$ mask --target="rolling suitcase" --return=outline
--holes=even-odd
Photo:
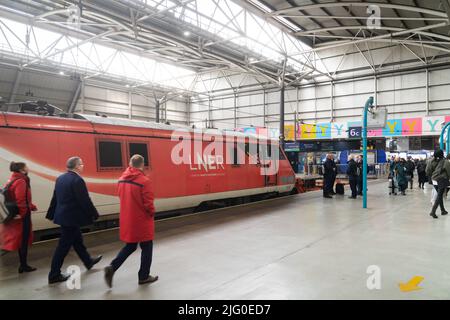
[[[344,185],[341,183],[337,183],[335,188],[336,190],[336,194],[343,195],[344,195],[345,191],[344,189]]]

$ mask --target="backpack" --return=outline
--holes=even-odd
[[[432,174],[432,180],[438,181],[442,179],[446,179],[448,180],[447,174],[445,170],[445,161],[448,161],[444,159],[441,159],[436,166]]]
[[[13,180],[4,187],[6,188],[0,188],[0,223],[4,223],[3,224],[7,223],[13,219],[14,219],[14,217],[18,215],[19,211],[19,209],[16,202],[11,200],[8,195],[9,189],[13,183],[19,179],[19,178]]]

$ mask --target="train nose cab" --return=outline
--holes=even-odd
[[[290,164],[284,152],[281,147],[277,145],[278,151],[278,156],[276,169],[268,165],[265,166],[266,170],[265,175],[265,182],[266,186],[285,185],[295,185],[295,173]]]
[[[279,175],[278,180],[278,184],[285,185],[290,185],[295,184],[296,180],[295,173],[288,159],[287,158],[285,153],[280,148],[279,159],[279,170],[278,168]]]

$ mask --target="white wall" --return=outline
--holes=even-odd
[[[390,117],[397,117],[423,115],[437,115],[450,114],[450,66],[443,70],[430,70],[428,77],[428,97],[429,101],[427,105],[427,77],[425,69],[414,71],[414,68],[424,67],[425,63],[432,64],[450,63],[450,57],[441,51],[411,45],[407,48],[387,42],[359,44],[360,51],[355,47],[338,47],[318,51],[317,55],[309,57],[320,71],[334,75],[333,94],[330,79],[321,75],[308,83],[301,83],[299,89],[293,88],[285,89],[285,123],[293,123],[296,110],[298,110],[300,119],[306,122],[327,121],[351,121],[360,119],[363,106],[369,96],[374,95],[377,87],[376,102],[387,107]],[[242,74],[231,74],[223,72],[215,75],[203,76],[203,81],[197,81],[196,90],[202,92],[201,98],[194,99],[191,104],[190,121],[197,126],[201,127],[205,126],[205,119],[210,119],[214,127],[231,129],[235,127],[256,126],[278,127],[280,94],[267,79],[259,77],[259,84],[253,77]],[[234,100],[234,94],[229,84],[240,87],[236,93],[236,104]],[[373,75],[375,67],[378,75],[376,81]],[[211,108],[208,107],[208,94],[211,98]],[[233,119],[235,110],[237,119]],[[270,89],[263,91],[263,86]],[[224,75],[228,74],[228,82]]]
[[[89,114],[100,113],[112,117],[127,118],[136,120],[155,121],[156,117],[156,102],[154,97],[150,94],[137,93],[132,91],[112,89],[99,86],[86,84],[81,92],[76,108],[76,112]],[[188,113],[186,101],[180,100],[171,100],[160,105],[161,112],[160,117],[161,122],[166,120],[173,124],[179,124],[186,125],[188,121]]]
[[[362,108],[369,96],[375,96],[375,85],[377,88],[376,101],[378,105],[386,106],[390,117],[420,116],[427,114],[427,75],[424,69],[407,74],[398,74],[379,76],[376,80],[372,77],[360,79],[335,81],[333,85],[333,97],[331,90],[331,83],[319,83],[315,85],[306,85],[299,88],[286,89],[285,96],[285,123],[293,123],[296,110],[298,109],[299,119],[309,123],[320,121],[345,121],[360,120]],[[252,92],[238,93],[236,100],[237,127],[256,126],[278,127],[280,95],[279,91],[260,89]],[[428,115],[450,115],[450,68],[440,70],[430,70],[428,77],[429,102],[428,107]],[[212,98],[210,111],[213,127],[234,129],[234,95],[226,95]],[[193,101],[189,120],[198,127],[205,127],[204,119],[208,119],[208,99],[198,99]]]

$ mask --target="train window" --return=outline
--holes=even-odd
[[[99,168],[123,168],[122,151],[122,146],[121,142],[105,141],[98,141],[98,146]]]
[[[148,147],[146,143],[129,143],[129,157],[130,159],[133,155],[138,154],[144,157],[144,163],[147,168],[149,166]]]
[[[263,142],[263,144],[261,146],[262,150],[261,157],[267,158],[271,158],[272,154],[272,146],[271,144],[267,142]]]
[[[245,144],[245,152],[247,155],[248,156],[253,155],[253,156],[255,155],[259,156],[259,152],[260,152],[259,148],[259,144],[249,144],[247,141]],[[256,155],[255,153],[256,150]]]
[[[239,165],[238,162],[238,153],[237,142],[234,142],[233,147],[233,165],[235,166]]]

